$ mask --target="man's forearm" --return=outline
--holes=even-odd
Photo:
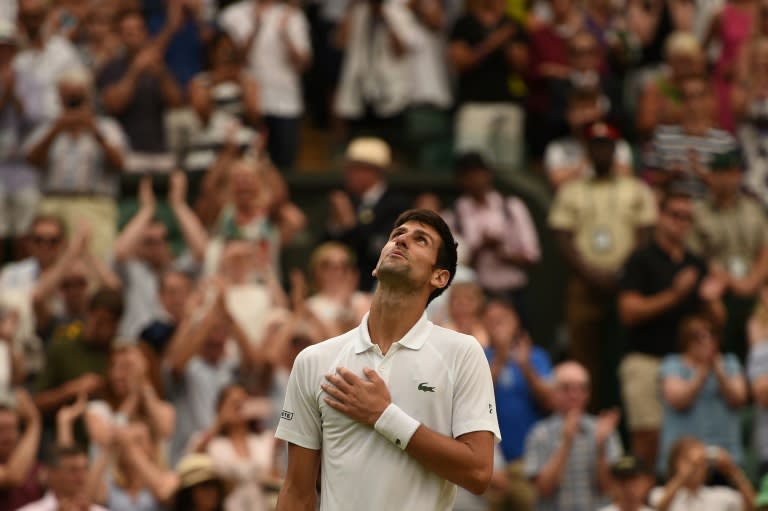
[[[112,115],[120,114],[129,104],[133,98],[140,73],[133,68],[130,68],[121,80],[105,89],[102,95],[103,104],[107,112]]]
[[[553,455],[542,468],[536,478],[535,487],[539,494],[546,497],[551,495],[557,487],[566,464],[572,444],[572,440],[567,438],[563,438],[560,445]]]
[[[47,413],[52,411],[59,407],[71,399],[75,397],[75,393],[70,385],[64,384],[57,387],[38,393],[34,399],[35,404],[42,413]]]
[[[311,492],[298,491],[298,489],[291,485],[289,480],[286,480],[280,492],[277,504],[276,511],[316,511],[317,507],[317,493],[313,491]]]
[[[478,495],[483,493],[487,488],[492,474],[493,456],[493,434],[489,432],[480,432],[488,436],[487,446],[483,444],[470,444],[462,441],[461,437],[454,439],[431,430],[422,424],[418,428],[410,440],[405,450],[409,455],[421,463],[424,467],[442,477]]]
[[[533,394],[535,400],[539,407],[550,412],[553,407],[553,391],[551,386],[545,380],[541,378],[529,364],[521,367],[523,375]]]
[[[34,463],[38,448],[41,434],[41,418],[35,417],[25,426],[25,430],[20,442],[12,453],[8,462],[5,466],[5,478],[0,476],[0,486],[6,486],[15,487],[24,483]]]

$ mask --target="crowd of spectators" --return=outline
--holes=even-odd
[[[303,348],[355,328],[369,309],[376,261],[397,215],[412,206],[440,211],[459,240],[460,259],[452,289],[427,307],[431,321],[474,336],[488,354],[502,436],[491,486],[483,497],[459,491],[456,510],[748,510],[768,506],[768,437],[768,4],[761,0],[533,0],[12,0],[0,3],[0,510],[269,511],[284,473],[285,450],[273,437],[293,360]],[[327,217],[318,222],[290,189],[290,175],[306,146],[324,142],[340,148],[341,185],[325,198]],[[547,256],[562,262],[566,276],[546,301],[563,307],[566,342],[556,351],[551,339],[533,338],[531,272]],[[405,167],[454,172],[456,199],[450,203],[427,188],[412,198],[390,184],[393,168]],[[543,225],[537,225],[528,203],[499,184],[516,173],[540,180],[551,193]],[[302,268],[285,265],[284,252],[298,238],[312,240]],[[606,403],[602,390],[618,381],[620,403]],[[123,219],[125,200],[138,205]]]

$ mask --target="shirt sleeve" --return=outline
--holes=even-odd
[[[636,181],[639,208],[634,216],[635,224],[639,227],[647,227],[652,225],[656,222],[658,214],[657,206],[657,202],[650,187],[638,179],[632,178]]]
[[[109,144],[121,152],[125,152],[128,147],[128,143],[126,135],[116,121],[110,118],[100,118],[98,126],[101,134]]]
[[[509,243],[505,244],[508,253],[522,253],[534,261],[538,261],[541,257],[540,245],[534,224],[528,209],[522,201],[516,198],[512,197],[507,199],[506,205],[512,218],[512,223],[515,227],[515,236],[510,236],[506,239],[512,241],[512,238],[516,238],[516,243],[512,243],[514,250],[509,250]]]
[[[556,195],[550,211],[549,220],[549,224],[553,229],[571,231],[575,229],[578,223],[579,212],[578,205],[575,200],[576,190],[575,186],[579,186],[579,182],[571,182],[562,187]]]
[[[606,460],[609,465],[613,464],[619,460],[623,454],[623,450],[621,442],[618,434],[614,431],[608,439],[606,446],[605,452]]]
[[[641,292],[643,288],[643,284],[646,282],[644,268],[639,253],[635,252],[628,258],[621,273],[619,288],[620,293],[629,291],[636,292]]]
[[[312,49],[309,38],[309,31],[308,24],[303,12],[297,10],[292,13],[288,26],[288,30],[289,36],[293,44],[301,51],[305,53],[312,54]]]
[[[458,365],[454,383],[452,421],[452,432],[454,439],[466,433],[478,431],[489,431],[493,433],[497,441],[501,441],[492,378],[489,365],[482,346],[473,339],[464,354],[463,358]]]
[[[297,357],[290,375],[283,408],[275,436],[277,438],[308,449],[319,450],[321,446],[322,433],[320,411],[317,400],[316,393],[317,389],[312,389],[312,369],[310,365],[309,352],[305,349]]]
[[[659,370],[659,378],[662,379],[672,376],[685,378],[683,367],[680,360],[679,355],[670,355],[663,358]]]
[[[547,448],[548,440],[546,437],[546,431],[543,425],[539,422],[531,431],[527,436],[525,441],[524,456],[524,473],[529,478],[537,476],[549,458],[550,453]]]

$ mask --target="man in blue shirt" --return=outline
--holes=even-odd
[[[502,437],[501,447],[507,467],[508,488],[495,505],[495,509],[532,510],[535,498],[533,487],[524,475],[522,460],[526,435],[534,424],[551,411],[553,395],[550,383],[551,365],[549,356],[545,350],[533,345],[529,336],[521,327],[518,315],[512,305],[500,300],[491,300],[485,308],[485,321],[489,334],[490,344],[486,351],[491,367],[497,406],[497,411]]]

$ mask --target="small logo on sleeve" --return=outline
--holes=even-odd
[[[289,412],[285,410],[282,410],[281,413],[281,419],[284,419],[289,421],[293,419],[294,414],[293,412]]]
[[[418,385],[418,390],[425,392],[435,392],[435,387],[433,386],[428,386],[427,383],[429,382],[423,382]]]
[[[493,404],[489,404],[489,414],[493,414]]]

